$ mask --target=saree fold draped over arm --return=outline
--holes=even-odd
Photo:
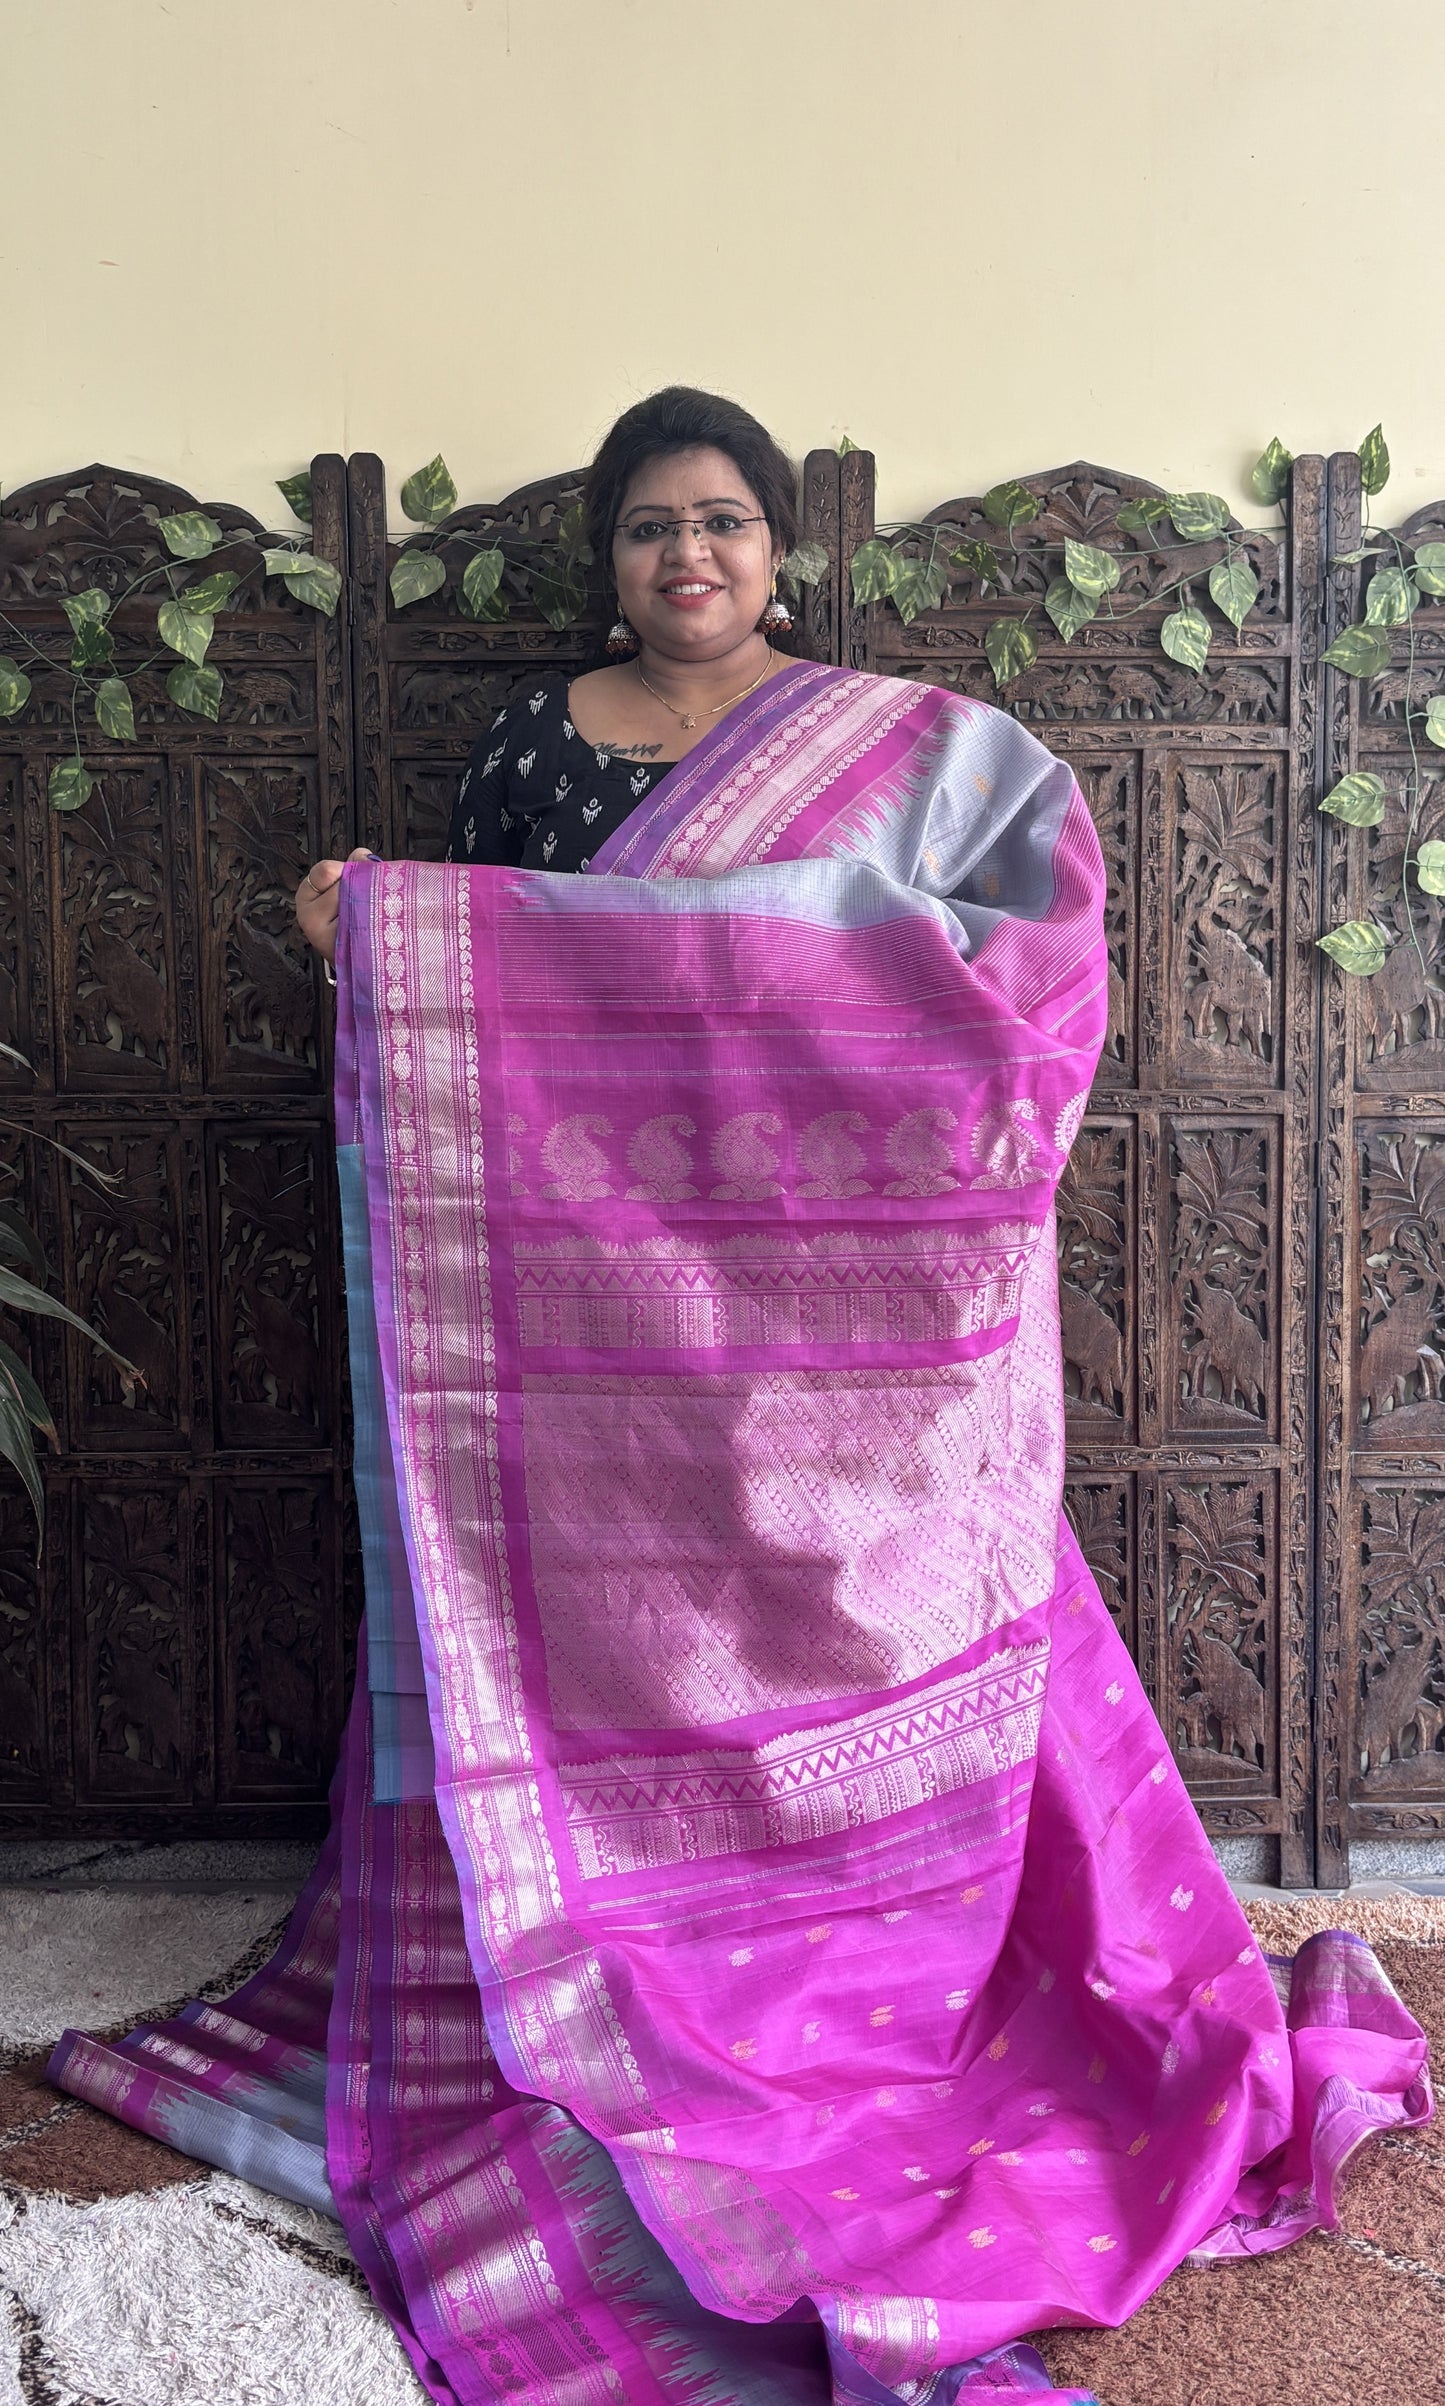
[[[339,1883],[342,1967],[327,2034],[329,2181],[374,2285],[436,2399],[655,2402],[928,2401],[1048,2386],[1027,2330],[1124,2318],[1186,2256],[1274,2247],[1332,2215],[1331,2179],[1363,2134],[1428,2114],[1423,2040],[1366,1949],[1336,1936],[1300,1958],[1289,2025],[1060,1509],[1064,1426],[1051,1210],[1105,1028],[1101,858],[1073,777],[1010,719],[935,689],[797,665],[732,713],[601,848],[585,876],[362,863],[346,871],[339,966],[338,1119],[347,1214],[370,1670],[348,1740]],[[112,2080],[118,2049],[63,2064],[67,2086]]]

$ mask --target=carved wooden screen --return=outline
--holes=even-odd
[[[1248,540],[1261,597],[1239,637],[1220,627],[1201,676],[1169,661],[1158,643],[1171,571],[1117,523],[1122,502],[1158,488],[1084,464],[1024,480],[1043,506],[1009,552],[973,497],[929,513],[1001,549],[1002,595],[959,573],[950,603],[905,625],[887,604],[845,610],[845,658],[874,671],[929,679],[1005,706],[1072,766],[1090,800],[1109,866],[1110,1021],[1104,1059],[1060,1200],[1059,1249],[1068,1413],[1069,1509],[1212,1834],[1277,1839],[1286,1882],[1311,1878],[1311,1311],[1316,959],[1316,825],[1313,807],[1323,462],[1296,465],[1288,545]],[[1068,535],[1109,549],[1123,568],[1113,607],[1067,644],[1052,633],[1041,604]],[[1036,663],[998,696],[982,643],[991,621],[1026,609],[1039,646]],[[841,462],[844,559],[873,532],[872,461],[859,452]]]
[[[1327,783],[1355,768],[1375,772],[1386,784],[1385,819],[1372,830],[1332,827],[1326,841],[1326,920],[1373,919],[1392,941],[1383,968],[1371,979],[1327,979],[1322,1054],[1320,1463],[1320,1594],[1335,1599],[1320,1660],[1321,1881],[1343,1877],[1349,1837],[1396,1838],[1445,1834],[1445,973],[1441,902],[1411,884],[1408,912],[1400,883],[1412,766],[1421,772],[1415,844],[1445,836],[1445,756],[1406,722],[1407,686],[1416,713],[1445,688],[1445,602],[1423,598],[1410,625],[1393,630],[1391,667],[1366,683],[1326,671]],[[1360,472],[1353,453],[1329,462],[1330,554],[1336,559],[1361,547]],[[1329,578],[1330,633],[1364,618],[1363,588],[1383,560],[1336,567]],[[1445,537],[1445,503],[1433,504],[1397,531],[1404,555]]]
[[[14,493],[0,509],[0,649],[23,653],[35,690],[25,716],[0,728],[0,1031],[28,1056],[34,1075],[0,1057],[0,1114],[56,1138],[115,1175],[106,1193],[50,1148],[7,1136],[22,1171],[20,1195],[71,1298],[146,1375],[145,1390],[128,1403],[110,1369],[81,1342],[14,1331],[54,1404],[62,1445],[45,1463],[48,1515],[42,1571],[17,1481],[0,1486],[0,1829],[240,1832],[318,1824],[343,1701],[342,1496],[336,1227],[328,1120],[328,1016],[293,925],[290,893],[306,861],[351,840],[344,619],[325,620],[261,578],[253,518],[223,504],[205,505],[231,539],[207,564],[242,574],[209,653],[226,681],[216,726],[169,706],[151,611],[126,602],[113,613],[118,668],[132,679],[138,740],[120,745],[80,729],[97,787],[83,808],[61,816],[47,807],[48,768],[73,752],[63,597],[97,585],[114,595],[165,558],[155,517],[197,506],[179,489],[95,467]],[[344,463],[314,462],[315,548],[342,559]]]

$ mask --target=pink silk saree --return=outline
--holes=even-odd
[[[935,689],[799,664],[730,715],[578,875],[365,863],[346,872],[339,974],[338,1108],[367,1594],[366,1645],[325,1854],[274,1964],[237,1997],[109,2045],[67,2033],[51,2076],[196,2155],[336,2213],[431,2397],[454,2406],[843,2406],[1052,2390],[1030,2330],[1121,2321],[1187,2256],[1250,2255],[1333,2219],[1333,2182],[1364,2136],[1429,2115],[1424,2039],[1366,1947],[1333,1933],[1273,1967],[1252,1942],[1060,1507],[1064,1427],[1051,1209],[1105,1026],[1101,859],[1070,772],[1006,716]]]

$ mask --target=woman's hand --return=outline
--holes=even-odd
[[[328,964],[334,963],[340,894],[339,890],[344,864],[337,859],[325,859],[312,865],[297,890],[295,897],[296,918],[303,936]],[[351,861],[376,858],[375,854],[365,847],[355,849],[348,857]]]

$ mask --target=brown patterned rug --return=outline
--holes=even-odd
[[[29,2053],[0,2072],[0,2406],[323,2406],[423,2406],[422,2393],[369,2299],[337,2225],[211,2172],[45,2086],[40,2055]],[[1056,2381],[1094,2388],[1103,2406],[1384,2406],[1445,2404],[1445,2137],[1434,2127],[1368,2149],[1347,2185],[1342,2228],[1274,2256],[1179,2273],[1122,2330],[1038,2335]],[[1249,1901],[1245,1908],[1265,1945],[1289,1953],[1318,1927],[1348,1925],[1370,1939],[1445,2062],[1445,1901],[1401,1896],[1360,1900]],[[217,1960],[209,1988],[221,1995],[265,1953],[270,1933],[255,1937],[240,1960]],[[193,1907],[184,1959],[195,1963],[201,1918]]]

